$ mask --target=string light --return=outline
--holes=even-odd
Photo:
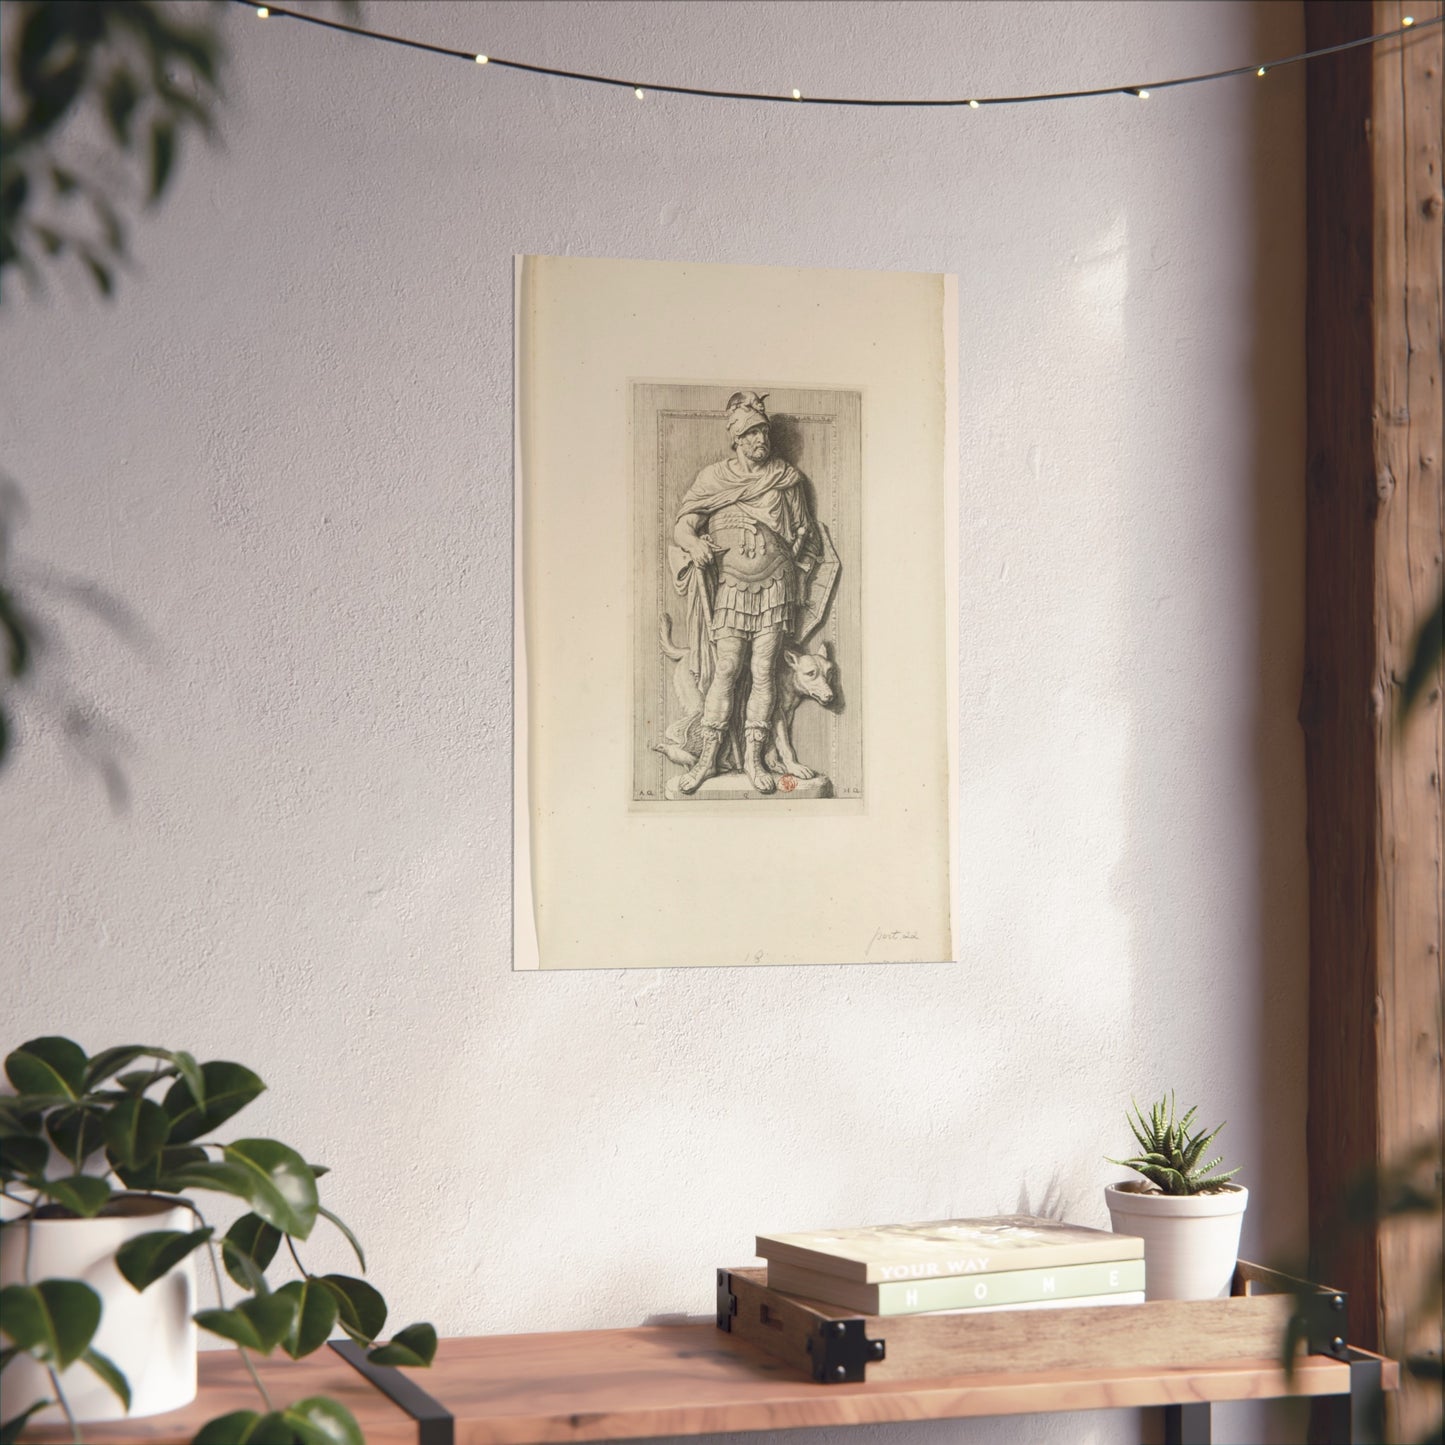
[[[1124,94],[1144,100],[1154,91],[1199,84],[1253,73],[1260,78],[1272,70],[1400,37],[1409,28],[1426,29],[1445,24],[1445,14],[1417,22],[1414,16],[1403,17],[1399,28],[1265,62],[1151,82],[1146,85],[1115,85],[1088,89],[968,98],[896,98],[803,96],[799,89],[793,89],[790,97],[774,93],[737,91],[657,83],[649,84],[647,89],[664,94],[765,103],[790,102],[821,106],[887,108],[978,108],[982,105],[1012,105],[1093,98]],[[631,80],[501,58],[407,38],[277,6],[254,6],[258,18],[280,17],[374,41],[481,64],[490,64],[526,73],[632,90],[637,99],[644,99],[644,87]],[[231,0],[251,7],[254,0]]]

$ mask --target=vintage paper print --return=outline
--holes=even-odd
[[[632,801],[685,805],[782,803],[863,798],[860,602],[861,396],[855,391],[636,383],[633,388],[635,557],[633,577],[636,602]]]
[[[513,967],[551,969],[936,962],[954,958],[954,727],[957,698],[957,531],[951,419],[954,300],[950,277],[529,256],[517,268]]]

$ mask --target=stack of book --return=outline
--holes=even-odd
[[[767,1261],[770,1289],[871,1315],[1108,1305],[1144,1302],[1144,1244],[1141,1238],[1031,1216],[1019,1215],[757,1236],[756,1252]]]

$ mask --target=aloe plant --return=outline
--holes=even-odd
[[[254,1440],[293,1445],[365,1445],[356,1420],[339,1402],[319,1396],[280,1406],[269,1397],[249,1359],[277,1349],[296,1359],[318,1350],[337,1328],[369,1350],[372,1362],[393,1365],[430,1365],[437,1339],[431,1324],[412,1324],[378,1347],[388,1310],[383,1296],[361,1277],[308,1271],[297,1248],[323,1218],[343,1235],[365,1274],[363,1250],[352,1231],[320,1202],[317,1180],[328,1171],[279,1141],[260,1137],[218,1142],[212,1132],[252,1102],[267,1086],[250,1069],[230,1061],[197,1062],[190,1053],[136,1045],[109,1048],[91,1057],[71,1039],[52,1036],[31,1040],[6,1056],[5,1073],[17,1093],[0,1097],[0,1191],[25,1209],[3,1229],[24,1229],[41,1210],[45,1219],[96,1217],[125,1194],[174,1196],[194,1213],[193,1231],[157,1230],[132,1239],[117,1250],[116,1267],[133,1288],[142,1292],[198,1248],[209,1254],[219,1307],[198,1311],[196,1324],[236,1344],[260,1395],[264,1411],[236,1411],[208,1423],[194,1438],[198,1445]],[[28,1280],[0,1289],[0,1329],[6,1338],[0,1370],[23,1352],[46,1368],[54,1395],[0,1426],[0,1441],[15,1440],[29,1415],[49,1403],[60,1404],[79,1440],[59,1375],[77,1361],[98,1375],[129,1409],[129,1384],[114,1363],[91,1346],[101,1321],[102,1302],[95,1290],[81,1280]],[[192,1195],[217,1192],[241,1198],[250,1208],[219,1240]],[[272,1290],[265,1273],[283,1243],[300,1276]],[[228,1307],[222,1292],[222,1268],[245,1297]]]
[[[1191,1107],[1181,1119],[1176,1117],[1175,1097],[1172,1092],[1152,1107],[1147,1120],[1137,1102],[1133,1100],[1133,1115],[1128,1121],[1140,1149],[1139,1154],[1127,1159],[1110,1158],[1109,1162],[1131,1168],[1141,1175],[1161,1194],[1180,1196],[1217,1192],[1228,1187],[1238,1168],[1220,1174],[1215,1172],[1223,1161],[1221,1155],[1204,1162],[1204,1154],[1225,1125],[1220,1125],[1207,1134],[1191,1128],[1198,1107]]]

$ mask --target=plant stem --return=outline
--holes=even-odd
[[[65,1416],[71,1431],[71,1438],[75,1445],[80,1445],[83,1440],[78,1423],[67,1400],[56,1370],[51,1366],[47,1365],[46,1370],[61,1409]]]
[[[246,1349],[238,1343],[236,1347],[245,1367],[264,1403],[268,1413],[273,1412],[274,1408],[270,1397],[254,1366]],[[218,1307],[224,1309],[226,1305],[217,1253],[213,1240],[207,1240],[207,1250],[215,1284]],[[197,1217],[204,1225],[204,1218],[193,1204],[192,1207]]]

